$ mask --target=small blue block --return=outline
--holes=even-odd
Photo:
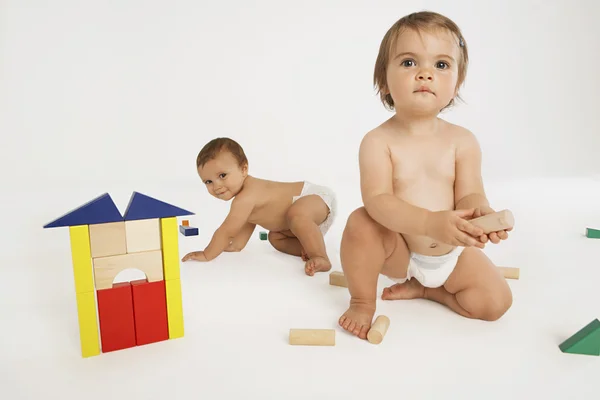
[[[199,233],[198,228],[194,227],[180,225],[179,227],[180,233],[184,235],[185,236],[191,236],[198,235]]]

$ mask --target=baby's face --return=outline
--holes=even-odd
[[[408,29],[401,34],[398,38],[395,49],[393,49],[387,71],[388,90],[392,97],[397,111],[412,112],[419,114],[426,113],[436,113],[448,104],[457,93],[458,65],[460,53],[455,37],[451,33],[440,30],[418,32]]]
[[[222,151],[213,159],[209,161],[203,166],[198,169],[199,176],[205,184],[210,194],[219,199],[227,201],[231,199],[239,193],[242,188],[244,180],[247,175],[247,165],[240,167],[234,156],[229,151]]]

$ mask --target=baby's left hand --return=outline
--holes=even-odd
[[[197,251],[195,252],[191,252],[185,255],[182,260],[184,262],[190,260],[198,261],[202,262],[206,262],[208,261],[203,251]]]
[[[494,244],[498,244],[502,240],[508,239],[508,232],[512,230],[512,228],[507,229],[494,232],[490,232],[489,234],[485,234],[479,237],[479,240],[484,244],[490,241]],[[496,212],[491,207],[485,206],[481,206],[483,207],[476,208],[473,215],[473,219],[489,214]]]

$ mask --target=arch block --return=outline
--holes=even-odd
[[[107,289],[111,288],[115,277],[121,271],[129,268],[138,269],[146,274],[148,282],[156,282],[164,279],[163,274],[163,262],[161,250],[152,251],[126,254],[122,255],[94,258],[93,262],[95,285],[97,290]]]

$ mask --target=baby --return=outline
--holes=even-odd
[[[281,182],[259,179],[248,174],[248,161],[242,147],[235,141],[229,138],[216,138],[206,144],[198,154],[196,163],[198,173],[210,194],[219,199],[226,201],[232,200],[229,214],[213,235],[212,239],[204,250],[190,253],[184,256],[182,260],[210,261],[224,252],[239,252],[246,246],[257,225],[269,230],[268,239],[274,248],[284,253],[301,257],[305,263],[305,273],[311,277],[316,272],[330,271],[331,264],[326,252],[324,236],[335,220],[337,204],[335,195],[331,189],[308,182]]]
[[[508,237],[506,230],[485,234],[468,220],[494,212],[486,198],[481,173],[481,151],[477,140],[469,130],[438,118],[439,113],[452,105],[465,78],[468,61],[467,45],[457,25],[444,16],[430,12],[418,12],[401,18],[388,30],[381,44],[374,71],[374,81],[383,104],[395,112],[392,117],[364,136],[359,149],[359,159],[361,190],[364,206],[352,212],[347,221],[341,243],[341,260],[351,297],[349,309],[337,321],[344,329],[363,339],[367,336],[376,308],[376,294],[379,273],[397,283],[384,289],[381,298],[385,300],[424,298],[443,304],[464,317],[491,321],[500,318],[512,305],[512,294],[502,274],[481,250],[489,242],[496,244]]]

